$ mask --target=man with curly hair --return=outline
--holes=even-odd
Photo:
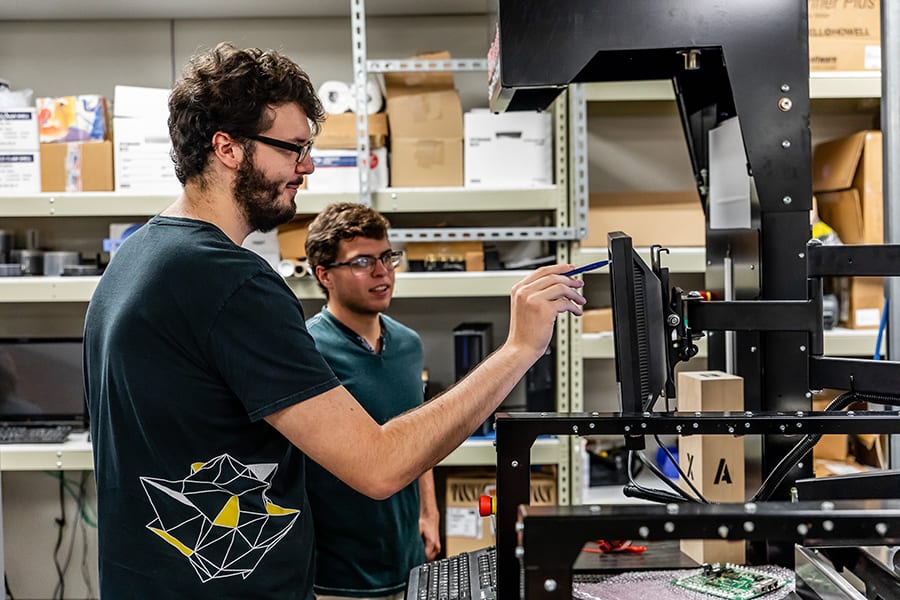
[[[85,389],[91,420],[98,505],[100,591],[103,598],[204,599],[250,598],[311,599],[314,570],[313,524],[305,484],[306,455],[360,493],[382,500],[404,488],[448,454],[488,417],[548,345],[557,314],[582,314],[581,281],[562,275],[571,265],[544,266],[513,287],[509,335],[505,343],[466,378],[442,396],[383,424],[375,421],[340,383],[316,348],[297,297],[265,260],[240,245],[253,230],[271,230],[295,215],[297,189],[314,168],[308,153],[324,113],[307,74],[279,52],[222,45],[194,56],[169,97],[169,127],[177,175],[185,188],[179,198],[125,241],[96,287],[85,318]]]

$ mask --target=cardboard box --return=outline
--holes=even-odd
[[[705,217],[696,191],[674,192],[599,193],[591,194],[588,221],[588,234],[582,245],[588,247],[606,247],[608,231],[622,231],[631,236],[635,247],[648,247],[654,244],[669,246],[705,246]]]
[[[114,191],[113,145],[111,141],[94,142],[41,143],[41,191],[46,192]]]
[[[98,95],[79,95],[59,97],[42,97],[36,99],[40,143],[83,141],[101,141],[109,139],[109,119],[106,99]]]
[[[549,186],[553,183],[552,117],[548,112],[511,112],[495,114],[486,109],[464,113],[464,146],[465,186],[473,188],[527,188]]]
[[[397,139],[392,137],[391,148],[390,182],[392,187],[416,187],[459,186],[463,185],[463,139]]]
[[[585,310],[581,320],[583,333],[590,333],[613,332],[612,308],[597,308]]]
[[[319,134],[315,139],[314,145],[316,149],[355,149],[357,141],[356,113],[344,113],[342,114],[328,114]],[[388,123],[386,113],[376,113],[368,115],[369,144],[371,149],[385,147],[388,134]]]
[[[846,244],[883,244],[883,196],[882,133],[876,130],[859,131],[849,136],[818,144],[813,151],[813,186],[819,218],[836,231],[842,242]]]
[[[880,0],[808,0],[809,46],[810,71],[856,71],[873,70],[877,71],[881,69],[880,24]]]
[[[9,152],[38,150],[39,146],[39,140],[36,108],[25,107],[13,109],[0,109],[0,151]]]
[[[307,227],[314,217],[297,217],[288,223],[278,228],[277,238],[279,250],[282,259],[295,260],[306,260],[306,255],[305,244],[307,236]]]
[[[340,192],[355,193],[359,191],[359,182],[358,157],[356,149],[319,149],[314,147],[311,153],[312,159],[315,166],[315,172],[305,178],[306,188],[312,192]],[[369,190],[377,190],[386,188],[388,183],[387,150],[383,148],[371,148],[369,164],[370,171]]]
[[[0,150],[0,196],[31,194],[39,193],[41,189],[41,181],[40,152],[36,149],[32,151],[6,151]]]
[[[463,186],[463,140],[464,130],[460,98],[454,87],[452,73],[440,72],[385,73],[386,102],[391,138],[391,186],[399,187]],[[441,53],[416,57],[422,59],[447,59],[450,54]]]
[[[448,476],[446,480],[445,515],[443,522],[446,534],[444,548],[447,556],[490,546],[495,544],[494,518],[480,517],[478,503],[481,495],[496,495],[496,479],[494,474],[476,471],[471,471]],[[556,477],[549,473],[531,473],[531,494],[530,505],[557,505],[557,486]]]
[[[742,437],[730,437],[711,435],[694,435],[679,437],[679,461],[682,469],[693,484],[711,502],[743,502],[745,490],[744,441]],[[718,371],[697,371],[678,373],[678,411],[744,411],[743,378]],[[741,564],[745,563],[745,546],[743,542],[733,542],[718,540],[681,540],[681,551],[700,563],[727,562]],[[682,481],[682,488],[689,489],[686,483]]]
[[[878,277],[838,278],[839,314],[839,322],[841,326],[853,329],[873,329],[879,327],[884,306],[884,294],[883,279]]]
[[[408,242],[406,249],[406,255],[409,262],[422,262],[424,270],[428,270],[429,263],[448,262],[465,262],[465,271],[484,271],[484,260],[483,243],[479,241],[452,242],[442,241],[440,242]]]

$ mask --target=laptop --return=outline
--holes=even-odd
[[[87,413],[83,387],[82,364],[82,338],[0,338],[0,428],[45,428],[60,427],[72,431],[83,431],[87,426]]]

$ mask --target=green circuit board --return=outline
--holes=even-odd
[[[680,587],[712,596],[728,600],[749,600],[781,588],[790,581],[766,573],[757,569],[729,564],[716,564],[704,565],[700,572],[673,580],[674,584]]]

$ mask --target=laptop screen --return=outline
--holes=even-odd
[[[82,367],[82,338],[0,338],[0,422],[46,424],[64,423],[79,427],[86,426],[86,411],[83,388]]]

